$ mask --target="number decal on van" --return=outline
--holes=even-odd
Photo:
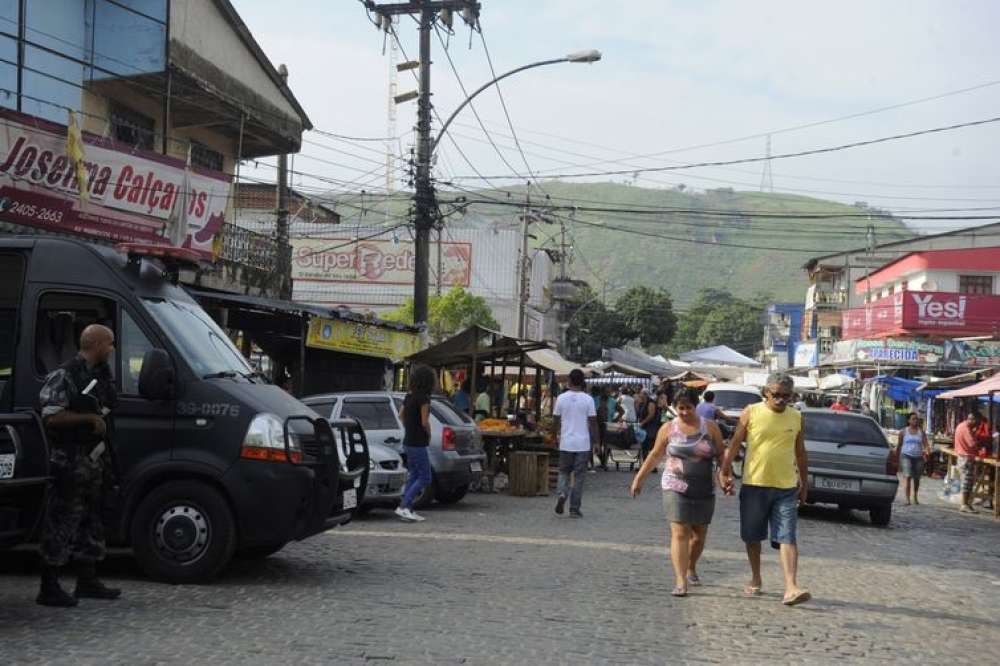
[[[240,413],[240,405],[236,404],[222,403],[209,403],[179,402],[177,406],[178,414],[182,416],[217,416],[237,418]]]

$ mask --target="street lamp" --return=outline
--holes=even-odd
[[[516,68],[500,75],[484,84],[469,95],[453,112],[443,124],[431,146],[431,153],[435,150],[453,120],[472,100],[482,92],[504,79],[517,73],[530,69],[560,63],[593,63],[601,60],[602,56],[601,52],[595,49],[591,49],[572,53],[560,58],[536,62]]]
[[[430,253],[429,249],[430,231],[433,224],[432,211],[434,196],[430,175],[431,157],[453,120],[476,96],[505,78],[526,70],[559,63],[592,63],[600,60],[602,56],[598,50],[589,50],[572,53],[560,58],[536,62],[513,69],[496,77],[469,94],[445,121],[433,142],[429,141],[430,110],[429,67],[425,66],[429,59],[430,45],[429,30],[421,29],[422,70],[420,80],[421,92],[420,107],[418,111],[418,133],[419,137],[415,186],[416,211],[414,248],[415,252],[414,291],[414,323],[419,326],[427,323]]]

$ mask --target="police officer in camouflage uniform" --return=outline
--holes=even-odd
[[[42,527],[40,551],[43,562],[43,573],[37,603],[48,606],[67,607],[78,605],[77,598],[117,599],[121,590],[106,587],[96,576],[96,563],[104,558],[106,551],[101,512],[106,463],[104,441],[109,434],[105,413],[116,405],[117,399],[108,362],[114,350],[114,335],[110,328],[95,324],[86,327],[81,335],[79,354],[48,375],[40,394],[40,407],[50,445],[51,484]],[[69,595],[58,583],[59,570],[71,561],[76,561],[78,575],[74,595]],[[96,379],[90,391],[86,389]]]

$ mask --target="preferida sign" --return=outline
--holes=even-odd
[[[181,194],[185,176],[184,163],[176,159],[126,148],[120,151],[114,142],[89,135],[84,136],[88,202],[83,204],[79,198],[80,185],[66,151],[66,127],[3,110],[0,115],[0,215],[9,222],[125,242],[167,243],[161,232]],[[188,201],[189,238],[185,245],[211,258],[212,240],[223,224],[230,186],[229,176],[193,169],[189,176],[191,191]]]

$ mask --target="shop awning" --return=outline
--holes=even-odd
[[[946,399],[987,396],[991,393],[996,392],[1000,392],[1000,374],[980,382],[966,387],[942,393],[937,397],[940,399]]]
[[[434,367],[447,367],[471,364],[474,358],[481,363],[491,359],[495,362],[517,362],[521,354],[525,355],[536,350],[548,349],[547,343],[510,337],[496,331],[480,326],[471,326],[450,338],[407,357],[407,362],[424,364]]]

